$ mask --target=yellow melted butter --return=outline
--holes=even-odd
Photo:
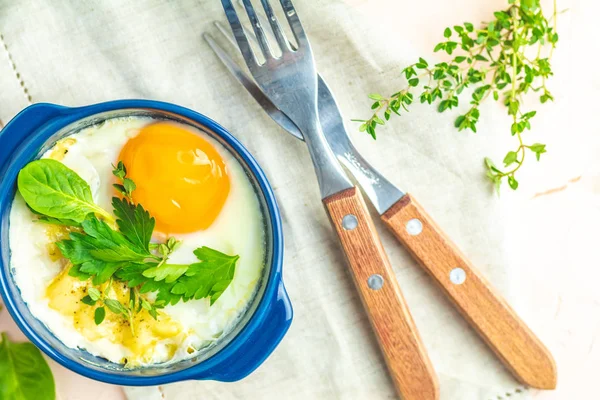
[[[76,143],[76,139],[72,138],[66,138],[58,141],[56,143],[52,149],[48,157],[55,160],[59,161],[63,160],[65,156],[68,152],[69,147]]]
[[[159,314],[158,321],[152,318],[147,311],[143,309],[133,317],[133,333],[128,321],[123,316],[114,314],[107,309],[105,320],[99,325],[95,325],[94,316],[96,306],[89,306],[80,301],[87,293],[88,288],[92,286],[90,281],[82,281],[77,278],[68,275],[69,264],[53,280],[47,288],[46,293],[51,308],[68,317],[72,317],[75,329],[83,336],[90,341],[96,341],[100,339],[107,339],[113,343],[122,345],[130,351],[130,355],[123,362],[130,366],[137,366],[143,364],[151,363],[156,346],[161,341],[167,340],[167,358],[172,358],[182,343],[189,335],[179,322],[173,320],[163,312]],[[126,305],[129,300],[129,289],[122,283],[113,282],[110,289],[106,289],[108,284],[101,285],[100,290],[110,293],[109,297],[117,300]]]

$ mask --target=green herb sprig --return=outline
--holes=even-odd
[[[58,161],[42,159],[31,162],[20,171],[18,179],[18,189],[28,205],[44,222],[67,226],[75,225],[77,229],[69,231],[69,238],[56,243],[63,256],[73,264],[68,273],[82,280],[92,279],[93,286],[81,302],[96,307],[94,319],[97,325],[102,323],[106,315],[106,309],[128,320],[132,331],[134,315],[145,308],[153,318],[158,319],[158,309],[177,302],[208,297],[212,306],[232,281],[238,256],[230,256],[206,247],[197,248],[194,253],[200,262],[187,265],[169,264],[167,259],[181,245],[181,241],[171,236],[165,243],[151,243],[155,220],[140,204],[133,204],[132,193],[135,189],[135,183],[126,177],[127,171],[120,161],[112,173],[123,182],[114,186],[124,197],[113,197],[112,202],[114,216],[93,203],[89,186],[81,177]],[[113,280],[125,283],[130,288],[128,304],[123,304],[111,297],[109,292]],[[158,292],[156,301],[151,303],[141,295],[150,292]],[[53,197],[49,199],[39,193],[52,193]],[[104,291],[96,287],[107,283]]]
[[[504,104],[512,121],[510,132],[516,138],[517,144],[503,158],[504,169],[497,167],[488,157],[484,158],[487,175],[498,190],[505,177],[511,189],[516,190],[519,184],[515,176],[524,163],[527,152],[533,153],[538,161],[546,151],[546,145],[541,143],[526,144],[523,137],[524,132],[531,129],[530,120],[536,116],[536,111],[523,109],[524,97],[532,92],[538,94],[541,104],[554,99],[546,84],[549,77],[553,75],[550,62],[553,51],[559,38],[556,29],[557,8],[554,0],[554,10],[549,20],[545,17],[539,0],[509,0],[509,9],[493,13],[495,19],[478,27],[469,22],[444,29],[444,41],[435,46],[434,52],[443,51],[453,59],[432,65],[422,58],[402,70],[408,86],[388,97],[371,93],[373,116],[367,120],[353,120],[361,123],[359,130],[367,133],[375,139],[378,125],[384,125],[394,114],[400,115],[409,110],[409,106],[418,98],[421,103],[436,104],[439,113],[459,107],[459,96],[467,87],[472,89],[470,108],[456,118],[454,125],[459,131],[466,130],[477,132],[481,103],[490,97]],[[416,91],[422,84],[422,90]]]

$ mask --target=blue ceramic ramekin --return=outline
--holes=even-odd
[[[86,377],[113,384],[134,386],[155,385],[191,379],[205,380],[234,381],[244,378],[261,364],[279,343],[289,328],[292,318],[292,307],[282,281],[283,239],[280,215],[272,190],[263,172],[253,157],[233,136],[217,123],[199,113],[173,104],[143,100],[119,100],[78,108],[70,108],[49,104],[34,104],[18,114],[0,133],[0,291],[6,307],[19,327],[33,343],[58,363]],[[15,284],[10,266],[9,215],[16,188],[16,180],[19,170],[32,160],[37,158],[59,139],[86,127],[109,119],[124,116],[149,116],[159,119],[173,120],[200,129],[220,142],[234,154],[251,179],[263,210],[267,243],[267,253],[263,277],[251,304],[234,329],[213,346],[206,349],[193,358],[175,363],[129,370],[80,349],[71,349],[58,340],[47,327],[33,316],[22,299],[18,288]]]

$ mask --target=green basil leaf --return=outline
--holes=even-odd
[[[0,399],[13,400],[55,400],[55,385],[51,370],[38,349],[32,344],[28,342],[24,343],[14,343],[10,342],[6,334],[2,333],[2,340],[0,343]]]
[[[81,227],[81,224],[79,222],[69,219],[64,219],[54,218],[46,216],[40,216],[37,221],[37,222],[46,224],[51,225],[57,225],[71,227]]]
[[[41,159],[28,163],[18,174],[18,189],[28,206],[37,212],[52,218],[70,220],[80,223],[91,213],[101,215],[109,219],[113,217],[94,203],[89,185],[75,172],[56,160],[48,159]]]

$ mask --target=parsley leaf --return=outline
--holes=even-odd
[[[69,274],[80,277],[80,272],[93,276],[96,285],[106,282],[117,270],[131,262],[144,262],[144,260],[153,256],[148,250],[133,243],[122,233],[114,230],[105,223],[93,215],[89,215],[82,223],[84,233],[70,232],[70,239],[60,241],[56,243],[64,257],[68,259],[79,268]]]
[[[130,287],[141,285],[140,293],[158,292],[155,304],[159,305],[176,304],[181,300],[185,301],[209,297],[211,306],[217,300],[227,288],[233,279],[235,271],[235,267],[239,257],[238,255],[231,256],[207,247],[200,247],[193,252],[201,262],[188,265],[147,263],[148,264],[132,264],[118,271],[116,275],[118,279],[126,281]]]
[[[167,282],[164,280],[155,280],[154,278],[144,276],[144,271],[157,267],[159,263],[147,263],[145,264],[131,264],[117,271],[115,275],[118,279],[127,282],[128,287],[140,287],[139,291],[141,294],[153,292],[157,292],[157,296],[154,305],[157,307],[163,307],[169,304],[173,305],[178,303],[182,299],[182,295],[170,292],[177,282]]]
[[[185,273],[186,273],[189,267],[188,265],[176,264],[165,264],[160,265],[144,270],[143,274],[145,277],[152,278],[157,281],[165,280],[166,283],[170,283],[174,282]]]
[[[185,275],[181,277],[171,291],[175,294],[181,294],[186,298],[191,298],[198,299],[206,297],[210,297],[211,306],[220,297],[234,277],[235,267],[239,255],[230,256],[213,249],[204,246],[195,250],[194,253],[201,262],[199,263],[191,264]]]
[[[126,199],[121,199],[113,197],[112,202],[114,213],[117,218],[117,224],[121,233],[132,243],[148,252],[149,250],[149,245],[155,225],[155,220],[139,203],[137,206],[131,203]]]

